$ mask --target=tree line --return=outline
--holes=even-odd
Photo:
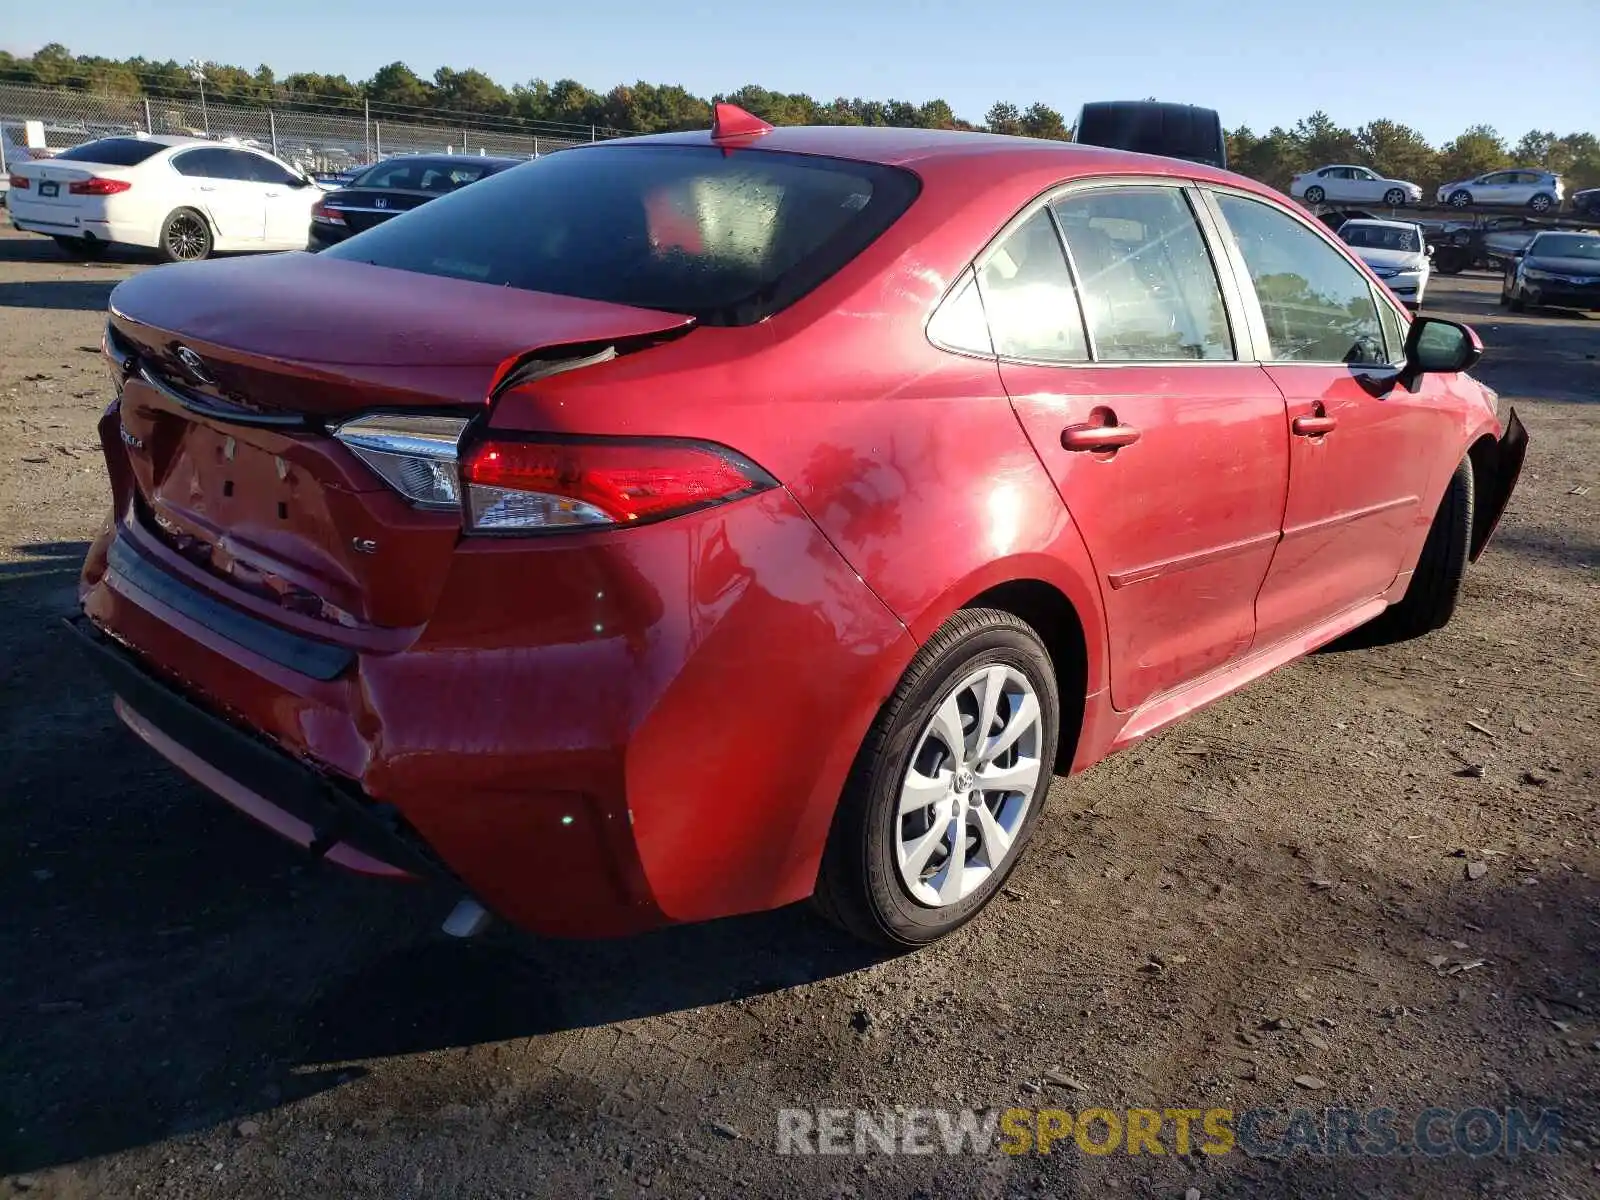
[[[595,127],[605,132],[646,133],[707,127],[714,101],[732,102],[775,124],[871,125],[976,130],[1066,140],[1072,134],[1062,113],[1039,101],[1023,108],[1008,102],[995,103],[977,124],[960,119],[942,98],[921,103],[842,97],[822,101],[805,94],[775,92],[753,84],[705,99],[676,84],[622,83],[601,94],[572,79],[535,79],[506,88],[479,70],[439,67],[429,79],[396,61],[364,80],[304,71],[280,77],[266,64],[254,69],[211,63],[203,65],[206,97],[219,102],[321,111],[363,109],[406,119],[467,117],[511,127],[556,124]],[[1329,163],[1357,163],[1431,189],[1440,183],[1511,165],[1538,166],[1564,173],[1570,189],[1600,185],[1600,143],[1593,134],[1532,130],[1511,144],[1490,127],[1476,124],[1437,148],[1404,123],[1381,119],[1350,130],[1319,110],[1290,128],[1274,127],[1260,136],[1244,125],[1226,134],[1232,168],[1281,189],[1300,171]],[[54,42],[25,58],[0,51],[0,81],[86,91],[125,98],[194,99],[199,86],[187,65],[173,61],[76,55]]]

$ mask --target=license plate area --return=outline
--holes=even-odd
[[[40,198],[51,198],[59,196],[59,183],[51,181],[40,182],[39,189]]]

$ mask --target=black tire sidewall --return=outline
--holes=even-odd
[[[174,210],[163,222],[160,233],[160,243],[158,251],[162,258],[169,263],[194,262],[208,259],[214,251],[214,239],[209,222],[204,214],[195,209],[185,207]],[[195,258],[186,259],[173,256],[169,250],[168,235],[173,222],[185,214],[194,216],[200,223],[205,233],[206,241],[204,253]]]
[[[1307,189],[1305,197],[1307,203],[1314,204],[1322,203],[1326,198],[1325,190],[1320,187],[1314,186]]]
[[[1447,204],[1452,207],[1459,208],[1469,207],[1472,201],[1470,193],[1463,189],[1450,194],[1447,198]]]
[[[895,714],[893,726],[866,780],[865,843],[865,894],[875,919],[892,940],[908,945],[926,944],[970,920],[1002,885],[1018,863],[1045,804],[1059,731],[1060,705],[1053,668],[1043,647],[1026,627],[1002,625],[986,628],[952,647],[926,671]],[[974,893],[949,906],[934,909],[914,901],[900,879],[895,856],[900,788],[920,735],[952,685],[981,667],[1000,663],[1023,671],[1036,691],[1042,716],[1041,773],[1028,812],[1004,862]]]
[[[1395,188],[1385,193],[1384,202],[1395,208],[1404,207],[1406,199],[1405,194],[1401,189]],[[1398,200],[1390,200],[1390,197],[1396,195],[1400,196]]]

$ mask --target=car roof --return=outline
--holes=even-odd
[[[1344,222],[1341,229],[1353,226],[1366,226],[1414,230],[1420,227],[1414,222],[1410,222],[1370,218],[1356,218]]]
[[[380,166],[396,162],[428,162],[451,163],[463,161],[484,164],[509,164],[514,165],[529,160],[511,156],[471,155],[464,154],[458,155],[436,153],[415,152],[389,156],[371,165]]]
[[[744,148],[835,157],[922,170],[936,166],[961,167],[981,159],[998,169],[1034,167],[1049,163],[1059,168],[1061,177],[1117,174],[1166,175],[1242,186],[1256,192],[1264,188],[1228,171],[1194,162],[1076,143],[968,131],[874,126],[783,126],[757,136],[714,140],[710,130],[648,135],[580,146],[562,153],[584,152],[630,145],[704,145],[735,151]]]

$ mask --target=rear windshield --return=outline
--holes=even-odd
[[[899,169],[861,162],[757,150],[731,151],[702,146],[618,145],[564,151],[501,173],[322,251],[327,255],[410,271],[693,315],[706,324],[754,324],[798,299],[848,262],[904,212],[919,191],[916,177]]]
[[[1600,236],[1579,234],[1545,233],[1538,236],[1530,246],[1526,254],[1531,257],[1556,257],[1590,259],[1600,260]]]
[[[1353,247],[1383,249],[1407,252],[1419,252],[1423,249],[1420,238],[1416,230],[1390,227],[1347,223],[1339,229],[1340,238]]]
[[[138,164],[167,148],[164,144],[135,138],[112,137],[88,142],[53,155],[51,160],[81,161],[108,165],[131,166]]]
[[[418,190],[435,194],[443,194],[479,180],[504,168],[502,164],[492,160],[474,161],[464,156],[460,158],[436,160],[398,159],[379,164],[358,175],[348,186],[370,188]]]

